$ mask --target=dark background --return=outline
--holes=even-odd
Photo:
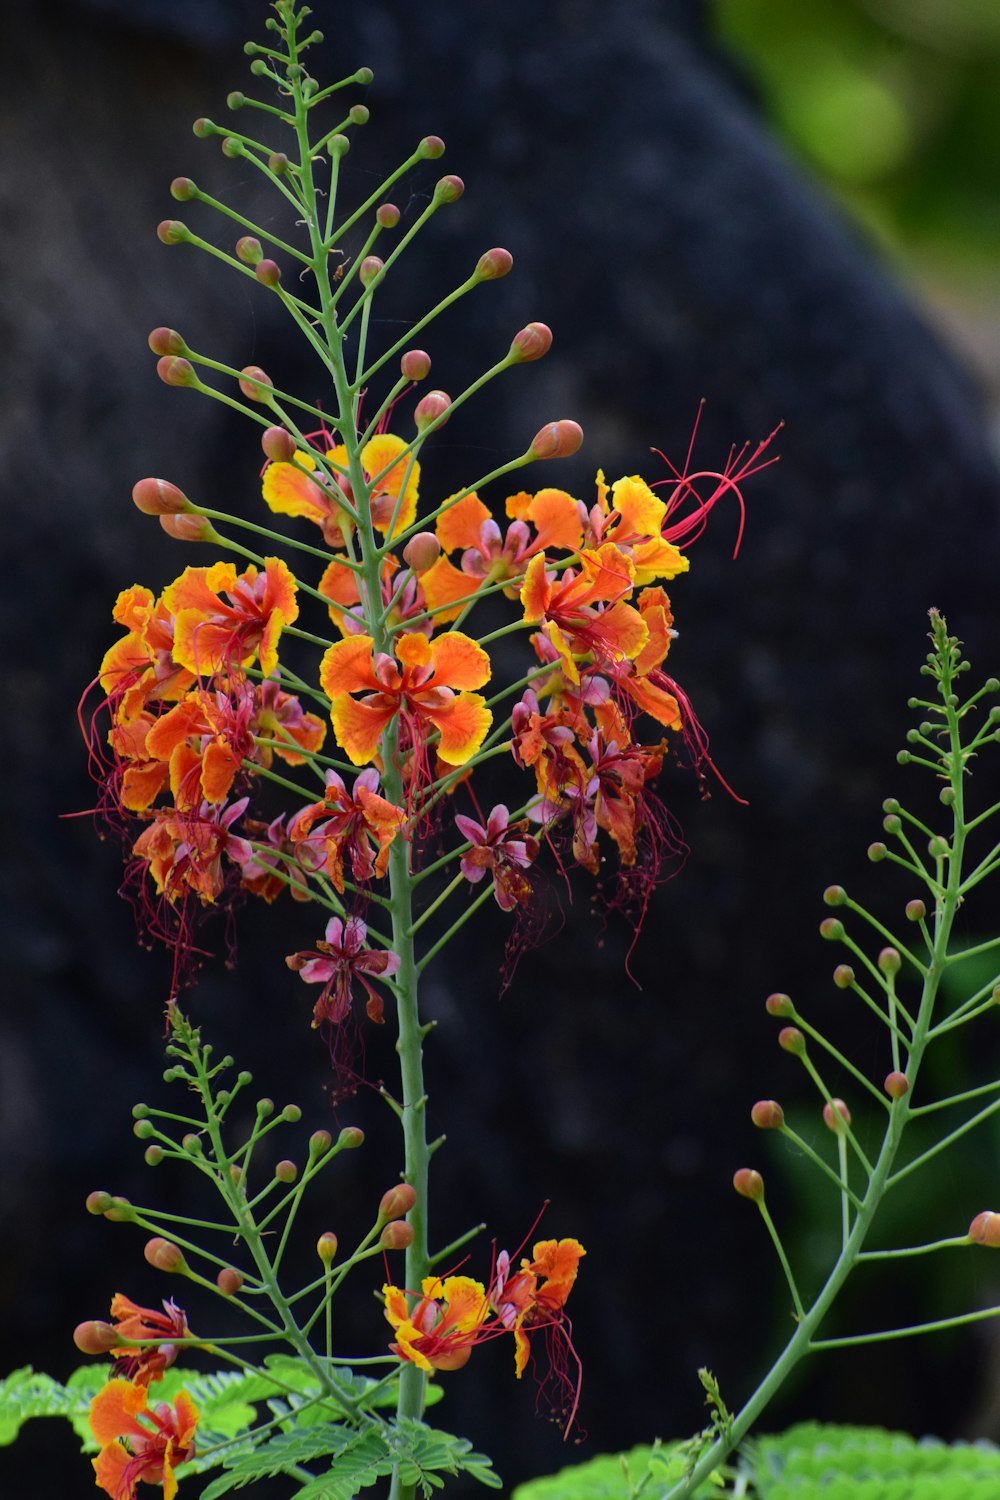
[[[412,215],[442,168],[464,176],[468,192],[413,248],[391,316],[419,317],[495,243],[513,250],[516,274],[468,299],[424,336],[437,383],[456,393],[533,317],[551,323],[557,344],[544,364],[511,374],[452,423],[426,458],[423,495],[444,495],[521,449],[544,420],[572,414],[588,433],[579,458],[538,478],[589,497],[594,472],[655,474],[650,445],[682,459],[700,398],[707,398],[697,455],[707,467],[784,421],[780,463],[750,485],[746,544],[733,564],[736,511],[721,507],[672,594],[681,632],[670,661],[711,734],[714,757],[748,807],[669,770],[664,792],[692,847],[684,874],[658,892],[626,979],[627,929],[612,924],[601,946],[583,883],[555,941],[524,959],[513,989],[495,999],[506,924],[492,909],[451,948],[427,985],[427,1012],[442,1021],[427,1055],[433,1126],[451,1137],[435,1161],[435,1223],[443,1241],[480,1219],[511,1249],[549,1197],[542,1233],[581,1237],[589,1252],[571,1310],[586,1375],[580,1455],[691,1432],[703,1419],[695,1368],[708,1363],[737,1407],[764,1368],[787,1302],[756,1218],[728,1185],[735,1166],[761,1164],[808,1284],[831,1249],[831,1210],[747,1121],[756,1097],[800,1098],[816,1114],[760,1003],[771,989],[787,989],[824,1021],[845,1005],[827,978],[837,956],[816,938],[822,887],[836,878],[860,893],[881,887],[891,921],[914,890],[872,872],[864,857],[887,793],[934,797],[893,763],[918,678],[928,606],[943,608],[984,676],[1000,667],[996,593],[999,486],[979,391],[918,313],[870,244],[777,145],[746,76],[712,38],[707,10],[693,3],[399,4],[316,5],[327,40],[321,78],[372,66],[371,119],[344,165],[347,192],[366,195],[425,132],[444,135],[449,153],[393,196]],[[179,327],[193,346],[237,366],[256,361],[309,395],[317,378],[266,294],[184,247],[167,252],[152,229],[177,211],[166,184],[180,172],[256,217],[274,211],[245,168],[189,134],[195,115],[226,119],[225,93],[248,85],[241,41],[262,35],[263,7],[230,0],[38,3],[7,21],[0,313],[6,369],[1,461],[7,544],[3,604],[7,685],[0,1077],[0,1298],[4,1368],[30,1361],[62,1377],[77,1363],[69,1334],[121,1290],[148,1304],[177,1289],[144,1265],[140,1232],[87,1217],[81,1202],[98,1185],[171,1208],[185,1201],[183,1179],[166,1166],[152,1179],[128,1130],[134,1100],[166,1101],[159,1049],[169,958],[138,949],[129,908],[115,898],[120,852],[69,813],[92,806],[75,704],[116,632],[109,615],[117,590],[136,581],[157,590],[193,558],[129,504],[134,480],[159,473],[207,503],[255,508],[260,451],[246,423],[157,381],[144,334],[161,322]],[[328,1055],[308,1023],[311,999],[281,958],[316,937],[308,912],[284,906],[245,913],[236,971],[208,964],[190,1005],[215,1042],[255,1071],[262,1092],[303,1106],[302,1134],[330,1121]],[[999,1437],[994,1341],[987,1324],[972,1334],[817,1362],[768,1414],[775,1425],[800,1415]],[[492,1345],[449,1382],[440,1424],[471,1437],[511,1484],[573,1457],[511,1378],[509,1350]],[[997,1301],[997,1272],[981,1261],[861,1287],[842,1316],[844,1332]],[[334,1116],[371,1136],[318,1195],[315,1229],[357,1230],[400,1166],[393,1125],[368,1090]],[[958,1233],[991,1198],[995,1156],[987,1144],[949,1159],[903,1239]],[[14,1495],[91,1493],[68,1434],[38,1423],[0,1462]],[[353,1348],[378,1348],[382,1325],[362,1273],[347,1320]],[[877,1078],[889,1066],[863,1027],[851,1045]],[[228,248],[236,234],[204,211],[190,223]],[[375,1038],[367,1075],[391,1077],[391,1050]]]

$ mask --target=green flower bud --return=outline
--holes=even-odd
[[[845,905],[848,899],[847,894],[843,887],[838,885],[832,885],[827,887],[823,894],[823,900],[826,905],[836,907]]]
[[[361,1146],[365,1138],[364,1133],[359,1127],[344,1127],[339,1134],[337,1142],[338,1149],[355,1149]]]
[[[399,223],[401,216],[400,210],[394,203],[385,203],[376,210],[376,220],[380,227],[388,229],[395,228]]]
[[[324,1154],[329,1151],[332,1145],[332,1137],[329,1131],[322,1129],[314,1132],[310,1137],[308,1145],[310,1158],[315,1158]]]
[[[246,97],[241,91],[232,91],[227,96],[227,105],[230,110],[237,111],[245,106],[246,101]]]
[[[363,259],[359,268],[359,278],[365,287],[369,286],[379,275],[384,268],[384,261],[376,255],[369,255]]]
[[[282,1119],[288,1123],[298,1123],[301,1119],[302,1115],[302,1111],[300,1107],[294,1104],[287,1104],[282,1111]]]
[[[243,143],[235,137],[231,136],[224,136],[220,144],[220,149],[225,156],[230,159],[236,159],[240,157],[244,154],[244,150]]]
[[[829,918],[820,923],[819,930],[820,934],[826,941],[839,941],[843,939],[845,930],[842,922],[838,919]]]
[[[270,169],[275,175],[280,176],[286,175],[289,171],[291,164],[290,160],[286,154],[282,152],[276,152],[271,155],[268,160],[268,165]]]
[[[794,1006],[788,994],[777,992],[770,995],[765,1002],[765,1007],[769,1015],[776,1017],[786,1017],[794,1014]]]
[[[882,809],[885,814],[895,814],[900,812],[900,805],[897,798],[885,798],[882,805]]]
[[[877,842],[870,845],[867,852],[869,860],[874,863],[880,862],[885,859],[888,852],[884,843]]]
[[[133,1126],[133,1134],[139,1139],[148,1139],[154,1134],[155,1128],[152,1122],[146,1119],[138,1119]]]
[[[273,388],[273,382],[263,369],[257,366],[247,366],[240,372],[239,387],[243,395],[255,402],[266,404],[270,401],[270,393]]]
[[[425,379],[431,370],[431,360],[429,354],[422,350],[413,349],[405,352],[400,361],[401,372],[406,379],[413,381],[419,381]]]
[[[170,194],[178,201],[189,201],[198,197],[198,188],[191,178],[181,176],[173,179],[170,185]]]
[[[107,1191],[100,1190],[89,1193],[85,1201],[86,1211],[93,1215],[104,1215],[112,1205],[112,1197]]]
[[[185,341],[177,331],[166,327],[158,327],[150,332],[147,342],[151,351],[159,356],[170,355],[182,355],[188,353]]]
[[[199,1157],[203,1155],[203,1149],[202,1142],[199,1136],[193,1132],[189,1132],[183,1136],[181,1144],[185,1152],[191,1156],[195,1157]]]
[[[279,285],[281,278],[280,268],[275,261],[265,258],[255,266],[255,276],[261,284],[273,289]]]
[[[169,245],[174,245],[190,241],[190,233],[186,226],[180,221],[174,220],[163,220],[157,227],[156,233],[162,244]]]
[[[804,1034],[797,1027],[789,1026],[782,1029],[779,1033],[778,1038],[779,1046],[784,1050],[795,1056],[804,1057],[806,1053],[806,1040]]]
[[[534,322],[521,329],[512,341],[509,352],[509,357],[516,362],[532,362],[543,357],[552,345],[552,333],[548,326],[539,322]]]
[[[200,384],[193,366],[188,360],[181,357],[164,356],[157,361],[156,369],[158,377],[166,384],[173,387],[194,387]]]
[[[422,397],[414,409],[414,422],[419,432],[435,423],[439,426],[444,426],[451,406],[451,398],[446,392],[435,390]]]
[[[444,153],[445,144],[441,138],[431,134],[421,140],[417,149],[417,155],[422,159],[437,159]]]
[[[320,1235],[316,1245],[317,1254],[325,1266],[329,1266],[336,1257],[338,1242],[337,1236],[330,1230]]]
[[[949,857],[951,852],[950,847],[946,839],[940,836],[935,836],[928,842],[928,852],[931,857],[936,859]]]
[[[464,192],[464,181],[459,177],[452,174],[441,178],[435,186],[433,194],[433,201],[438,204],[450,204],[459,200]]]
[[[194,135],[199,138],[203,139],[208,138],[217,133],[218,127],[210,120],[203,116],[195,121],[192,127]]]
[[[855,978],[855,972],[851,966],[846,964],[842,964],[837,966],[833,972],[833,981],[836,986],[841,989],[845,989],[849,988],[854,984]]]
[[[127,1198],[117,1195],[112,1197],[110,1205],[104,1212],[104,1217],[111,1222],[132,1222],[135,1218],[135,1211]]]
[[[256,1111],[259,1118],[266,1118],[274,1112],[275,1106],[272,1099],[266,1097],[259,1100],[257,1104]]]
[[[298,1170],[297,1166],[293,1161],[285,1159],[277,1163],[274,1170],[274,1175],[277,1180],[285,1184],[291,1184],[295,1182],[298,1176]]]
[[[905,914],[908,920],[912,922],[917,922],[923,920],[926,916],[927,909],[925,903],[919,899],[915,899],[907,902],[905,909]]]
[[[877,960],[877,964],[881,972],[888,976],[896,975],[901,968],[902,960],[898,950],[888,945],[879,952]]]
[[[476,268],[476,275],[481,280],[488,280],[499,279],[507,275],[513,267],[513,257],[507,249],[500,247],[495,247],[486,252],[479,258]]]
[[[242,236],[236,243],[235,248],[236,257],[249,266],[257,266],[263,258],[263,248],[260,241],[252,236]]]
[[[148,1147],[144,1153],[144,1159],[147,1165],[153,1167],[159,1165],[164,1158],[165,1153],[163,1147],[158,1144],[153,1144]]]
[[[361,67],[356,72],[354,76],[354,81],[363,86],[367,86],[372,82],[374,75],[371,67]]]
[[[357,125],[362,125],[368,122],[370,115],[370,111],[365,105],[359,104],[354,104],[349,111],[349,116],[352,122]]]

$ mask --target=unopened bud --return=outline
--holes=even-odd
[[[381,228],[394,228],[398,225],[401,215],[399,208],[393,203],[385,203],[379,207],[376,213],[376,221]]]
[[[845,930],[842,922],[835,918],[828,918],[820,923],[819,930],[821,937],[828,941],[839,941],[843,939]]]
[[[192,364],[186,358],[174,356],[163,356],[157,362],[156,368],[158,376],[165,384],[175,387],[192,387],[198,385],[198,378]]]
[[[280,268],[274,260],[264,258],[255,267],[255,276],[260,283],[271,288],[277,287],[281,279],[281,273]]]
[[[445,144],[441,138],[434,135],[423,137],[418,146],[416,154],[423,159],[437,159],[444,153]]]
[[[215,134],[218,128],[212,121],[205,117],[201,117],[193,123],[192,129],[195,135],[199,138],[207,138]]]
[[[898,815],[891,814],[884,817],[882,826],[886,833],[894,836],[899,834],[902,829],[902,821]]]
[[[935,836],[928,842],[928,852],[931,857],[935,859],[940,859],[947,858],[950,854],[950,846],[944,838],[940,836]]]
[[[912,922],[918,922],[923,920],[926,916],[927,909],[925,903],[919,899],[915,899],[907,902],[905,909],[905,914],[908,920]]]
[[[404,1217],[413,1207],[417,1198],[416,1192],[410,1184],[400,1183],[384,1193],[379,1205],[378,1218],[382,1221],[394,1220]]]
[[[83,1354],[98,1355],[106,1353],[118,1344],[119,1336],[114,1326],[106,1322],[91,1320],[78,1324],[73,1334],[73,1342]]]
[[[207,517],[195,514],[173,515],[160,515],[160,524],[163,530],[175,539],[184,542],[206,542],[219,543],[221,539]]]
[[[203,1153],[203,1148],[199,1135],[193,1132],[189,1132],[182,1137],[181,1145],[185,1152],[192,1156],[201,1156]]]
[[[844,905],[847,901],[847,894],[842,886],[834,885],[827,887],[823,894],[823,900],[826,905],[835,907]]]
[[[104,1215],[111,1206],[112,1198],[108,1192],[101,1190],[88,1193],[85,1203],[87,1212],[93,1215]]]
[[[765,1007],[770,1015],[777,1018],[791,1016],[794,1012],[793,1003],[787,994],[777,992],[770,994],[765,1003]]]
[[[322,1129],[314,1132],[310,1137],[308,1145],[310,1158],[314,1158],[324,1154],[332,1147],[332,1137],[329,1131]]]
[[[535,460],[564,458],[572,455],[578,451],[583,441],[583,430],[575,421],[564,419],[548,424],[537,432],[528,451],[528,456]]]
[[[439,180],[435,186],[433,198],[437,204],[448,204],[458,201],[464,193],[464,182],[460,177],[453,175],[448,175]]]
[[[197,197],[198,193],[196,185],[190,178],[181,176],[172,180],[169,191],[176,201],[189,201]]]
[[[137,508],[146,515],[165,515],[185,512],[190,509],[190,503],[185,495],[173,484],[165,480],[154,478],[146,478],[137,482],[132,489],[132,499]]]
[[[282,176],[287,174],[291,165],[290,160],[286,154],[282,152],[277,152],[270,155],[268,159],[268,165],[270,169],[275,175]]]
[[[244,147],[242,142],[235,136],[225,136],[220,143],[220,149],[225,156],[230,159],[236,159],[244,155]]]
[[[511,343],[509,357],[517,362],[532,362],[544,356],[552,345],[552,333],[548,326],[540,322],[534,322],[521,329]],[[582,442],[582,430],[580,439]]]
[[[237,257],[248,266],[257,266],[263,258],[263,248],[259,240],[252,236],[243,236],[236,243],[235,249]]]
[[[232,91],[227,96],[227,105],[231,110],[236,111],[244,107],[246,101],[246,97],[241,91]]]
[[[144,1257],[149,1264],[155,1268],[167,1273],[183,1272],[187,1269],[183,1253],[177,1245],[161,1237],[157,1237],[149,1240],[144,1248]]]
[[[158,327],[151,331],[147,338],[148,346],[152,352],[159,356],[170,355],[179,355],[187,353],[187,347],[183,338],[177,331],[166,327]]]
[[[760,1173],[753,1169],[744,1168],[737,1171],[733,1178],[733,1186],[738,1194],[758,1203],[763,1201],[764,1195],[764,1182]]]
[[[217,1273],[216,1282],[220,1292],[227,1297],[236,1295],[243,1286],[244,1279],[242,1274],[236,1269],[232,1267],[224,1267]]]
[[[148,1166],[154,1167],[159,1165],[163,1161],[165,1153],[163,1147],[157,1144],[152,1144],[144,1151],[144,1160]]]
[[[266,429],[261,437],[261,446],[267,458],[274,462],[291,462],[297,450],[296,442],[290,433],[282,427],[273,426]]]
[[[842,1134],[845,1126],[849,1127],[853,1121],[847,1105],[842,1099],[834,1098],[825,1103],[823,1107],[823,1120],[827,1127],[835,1134]]]
[[[451,398],[443,391],[435,390],[422,397],[414,409],[414,422],[419,432],[433,424],[444,426],[451,404]]]
[[[420,532],[411,537],[403,550],[403,559],[418,577],[427,571],[439,560],[441,553],[441,545],[436,535],[430,532]]]
[[[867,852],[869,860],[874,863],[880,862],[885,859],[888,852],[884,843],[876,842],[870,845]]]
[[[429,354],[422,350],[408,350],[401,358],[400,364],[401,372],[406,379],[413,381],[419,381],[425,379],[431,370],[431,360]]]
[[[337,1145],[339,1149],[356,1149],[363,1144],[365,1137],[364,1132],[358,1127],[344,1127],[338,1136]]]
[[[369,255],[363,259],[359,268],[359,277],[363,285],[367,287],[377,278],[384,268],[384,261],[376,255]]]
[[[273,388],[273,383],[270,378],[262,368],[255,366],[247,366],[240,372],[239,387],[244,396],[256,402],[266,403],[270,401],[270,392]]]
[[[317,1254],[323,1263],[328,1266],[332,1263],[336,1255],[338,1246],[338,1239],[335,1233],[328,1231],[320,1235],[316,1245]]]
[[[264,1097],[257,1101],[256,1111],[258,1118],[266,1118],[273,1114],[275,1109],[274,1101],[268,1097]]]
[[[109,1207],[104,1211],[104,1217],[111,1222],[132,1222],[135,1217],[135,1211],[128,1199],[122,1196],[112,1196]]]
[[[850,965],[842,964],[837,966],[833,972],[833,979],[834,983],[838,988],[845,989],[849,988],[855,983],[855,971]]]
[[[235,1164],[231,1164],[229,1171],[231,1180],[236,1187],[242,1187],[244,1176],[244,1172],[243,1168]]]
[[[190,239],[190,233],[186,226],[180,221],[172,220],[163,220],[157,227],[156,233],[159,240],[166,245],[174,245],[186,242]]]
[[[751,1120],[756,1127],[762,1129],[780,1129],[784,1123],[784,1112],[776,1100],[761,1100],[754,1105],[751,1111]]]
[[[335,133],[329,140],[327,144],[327,150],[331,158],[339,158],[347,154],[350,149],[350,141],[348,137],[340,133]]]
[[[370,112],[367,106],[360,104],[354,104],[349,111],[349,116],[353,124],[362,125],[367,123],[370,116]]]
[[[285,1159],[277,1163],[274,1170],[274,1177],[279,1181],[286,1184],[294,1183],[298,1175],[298,1170],[297,1166],[293,1161]]]
[[[504,248],[496,247],[486,252],[479,258],[476,268],[476,275],[481,280],[488,280],[499,279],[507,275],[512,268],[513,258],[510,252]]]
[[[381,1233],[379,1242],[381,1247],[386,1250],[405,1250],[412,1244],[414,1237],[414,1231],[411,1225],[401,1220],[397,1220],[386,1225]]]
[[[282,1119],[287,1123],[297,1123],[301,1120],[302,1114],[301,1108],[295,1104],[287,1104],[282,1110]]]
[[[905,1096],[909,1089],[909,1082],[905,1074],[899,1071],[892,1071],[886,1077],[883,1085],[885,1093],[893,1100],[897,1100]]]
[[[783,1028],[779,1033],[778,1038],[779,1045],[783,1050],[800,1057],[804,1056],[806,1052],[806,1040],[804,1034],[797,1028],[793,1026]]]
[[[893,976],[899,972],[902,961],[899,952],[893,947],[887,946],[880,951],[877,960],[878,966],[882,973],[888,976]]]
[[[983,1211],[975,1217],[969,1227],[968,1236],[971,1241],[989,1248],[1000,1248],[1000,1214],[989,1211]]]

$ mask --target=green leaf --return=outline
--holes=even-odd
[[[686,1445],[677,1444],[636,1446],[628,1452],[598,1456],[585,1463],[566,1467],[557,1473],[521,1484],[513,1493],[511,1500],[632,1500],[639,1495],[652,1497],[662,1492],[663,1488],[684,1478]],[[719,1494],[714,1483],[705,1483],[694,1493],[698,1497],[707,1497]]]
[[[744,1446],[743,1467],[752,1479],[759,1500],[993,1500],[1000,1492],[1000,1448],[990,1443],[948,1445],[931,1437],[917,1440],[905,1434],[874,1428],[841,1427],[805,1422],[782,1434],[761,1438]]]

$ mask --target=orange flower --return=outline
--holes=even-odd
[[[565,1304],[577,1277],[579,1262],[587,1252],[576,1239],[538,1241],[533,1248],[532,1260],[522,1259],[520,1271],[508,1277],[510,1258],[504,1251],[498,1256],[496,1276],[490,1290],[490,1302],[503,1326],[513,1329],[515,1339],[515,1371],[518,1379],[523,1375],[530,1351],[526,1329],[563,1330]]]
[[[378,795],[379,776],[373,767],[357,776],[352,794],[336,771],[327,769],[324,799],[300,810],[289,822],[288,834],[302,867],[312,870],[324,867],[338,893],[344,893],[344,856],[349,852],[355,881],[363,882],[384,875],[388,864],[390,846],[406,819],[406,812]],[[373,857],[372,838],[378,845],[378,855]]]
[[[344,527],[353,525],[349,508],[357,503],[346,475],[348,455],[344,445],[328,450],[325,456],[333,468],[341,472],[335,488],[317,470],[316,460],[307,452],[299,451],[292,462],[269,463],[263,479],[263,497],[270,508],[277,513],[305,516],[321,527],[328,545],[338,548],[344,546]],[[399,512],[393,534],[406,530],[415,518],[419,490],[420,464],[409,455],[401,456],[407,445],[402,438],[384,432],[371,439],[360,452],[366,482],[371,486],[371,512],[374,525],[387,536],[397,504]]]
[[[568,569],[557,575],[547,573],[545,553],[537,555],[529,564],[520,595],[527,623],[540,623],[562,659],[563,672],[576,685],[580,679],[575,656],[593,653],[602,661],[619,662],[633,659],[645,646],[649,631],[639,611],[625,601],[633,588],[636,569],[630,557],[611,543],[580,554],[580,570]]]
[[[277,644],[283,628],[297,619],[296,582],[283,560],[267,557],[263,574],[251,564],[238,576],[232,563],[220,562],[208,568],[190,567],[162,593],[164,607],[175,616],[174,659],[199,677],[251,663],[259,655],[261,671],[268,677],[277,666]]]
[[[669,509],[639,476],[622,477],[611,486],[611,505],[608,504],[608,490],[602,470],[597,473],[598,500],[587,516],[588,539],[593,547],[610,542],[628,551],[634,562],[636,584],[647,584],[659,577],[670,579],[689,569],[689,560],[661,533]]]
[[[174,622],[171,612],[147,589],[136,585],[119,593],[113,613],[114,621],[126,628],[127,634],[110,647],[102,661],[99,676],[100,686],[115,703],[115,723],[127,723],[137,717],[149,699],[170,700],[180,698],[194,680],[194,674],[183,667],[173,656]]]
[[[147,1388],[122,1379],[114,1379],[104,1386],[91,1403],[89,1418],[91,1430],[102,1450],[93,1462],[97,1484],[116,1500],[135,1500],[136,1486],[140,1480],[149,1483],[162,1482],[164,1500],[174,1500],[178,1489],[174,1467],[190,1458],[194,1450],[193,1438],[199,1415],[187,1392],[179,1392],[173,1403],[161,1402],[152,1408],[147,1405]]]
[[[473,1348],[488,1331],[485,1327],[491,1309],[482,1283],[463,1276],[441,1278],[431,1275],[422,1280],[422,1296],[410,1312],[405,1291],[391,1285],[384,1286],[385,1315],[395,1331],[395,1340],[389,1346],[398,1356],[425,1371],[460,1369],[467,1363]]]
[[[424,742],[431,733],[440,735],[436,747],[439,758],[448,765],[462,765],[478,751],[493,719],[481,695],[466,690],[484,685],[492,675],[488,655],[477,643],[461,632],[451,631],[429,641],[420,633],[404,633],[395,644],[396,658],[384,653],[375,653],[373,639],[365,635],[350,636],[327,649],[320,668],[320,683],[331,701],[331,718],[337,739],[354,765],[365,765],[375,758],[381,737],[398,713],[415,743]]]
[[[115,1331],[119,1338],[133,1342],[158,1341],[145,1348],[111,1348],[112,1357],[118,1362],[117,1372],[136,1386],[146,1386],[162,1377],[163,1371],[175,1362],[177,1350],[172,1340],[187,1339],[190,1335],[185,1312],[172,1299],[163,1302],[163,1313],[140,1306],[123,1294],[116,1293],[111,1303],[110,1314],[115,1321]]]

